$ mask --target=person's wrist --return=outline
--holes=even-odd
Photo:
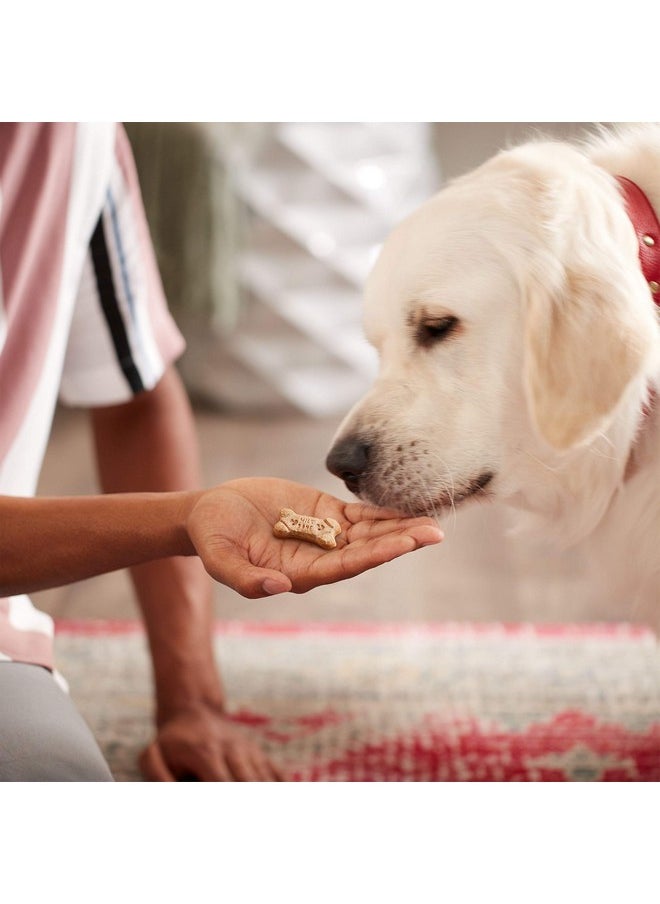
[[[181,550],[179,554],[188,556],[197,555],[197,550],[193,541],[190,530],[190,520],[194,509],[200,499],[204,494],[205,490],[198,490],[196,491],[187,491],[179,494],[179,504],[175,519],[175,524],[178,540]]]
[[[169,683],[164,687],[157,687],[156,698],[156,724],[160,726],[173,719],[184,716],[207,714],[211,712],[221,716],[225,711],[225,703],[221,685],[214,667],[209,671],[193,677],[189,672],[184,682],[175,684]]]
[[[155,685],[156,709],[156,720],[159,725],[171,718],[196,711],[224,711],[224,695],[220,676],[215,658],[211,613],[201,618],[198,607],[185,612],[185,599],[180,605],[184,607],[185,624],[159,639],[150,637]]]

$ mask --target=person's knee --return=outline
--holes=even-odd
[[[0,758],[0,781],[49,782],[58,782],[62,781],[81,782],[114,781],[107,764],[91,736],[88,738],[66,733],[51,734],[42,737],[36,744],[36,737],[32,735],[31,743],[24,743],[20,751],[15,750],[9,759]]]
[[[40,667],[17,663],[3,663],[0,667],[0,781],[113,781],[109,768],[89,728],[67,695],[57,686],[50,673]]]
[[[21,781],[44,782],[112,782],[113,778],[108,765],[99,751],[90,745],[84,747],[58,744],[55,748],[47,749],[26,759],[22,767],[25,774]]]
[[[66,781],[77,782],[110,782],[114,780],[109,768],[102,756],[94,757],[82,756],[78,752],[75,756],[63,756],[52,757],[48,763],[39,763],[39,771],[43,773],[43,777],[34,777],[24,780],[56,782]]]

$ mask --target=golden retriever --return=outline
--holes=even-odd
[[[466,176],[456,179],[399,225],[386,240],[365,288],[365,327],[380,356],[380,373],[372,389],[350,412],[338,430],[326,466],[362,499],[408,512],[441,515],[445,508],[488,496],[517,508],[519,527],[532,527],[568,546],[588,539],[599,549],[602,569],[611,565],[630,593],[652,583],[660,570],[660,416],[654,400],[660,381],[660,334],[654,299],[640,264],[640,247],[616,175],[635,181],[660,216],[660,124],[643,124],[600,133],[580,145],[539,139],[502,152]]]

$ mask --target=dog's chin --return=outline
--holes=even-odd
[[[474,498],[487,495],[484,491],[494,478],[494,472],[485,471],[461,487],[444,490],[437,495],[422,494],[414,490],[405,491],[402,487],[379,488],[372,490],[348,486],[362,501],[398,510],[407,516],[438,516],[448,509],[453,510]]]
[[[454,507],[481,494],[484,494],[485,488],[493,481],[495,474],[490,471],[485,471],[469,482],[463,489],[453,493],[444,493],[441,502],[443,508],[450,507]]]

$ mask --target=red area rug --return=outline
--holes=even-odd
[[[233,718],[253,734],[293,781],[660,781],[660,651],[653,633],[632,625],[499,625],[495,624],[391,625],[256,624],[226,623],[217,625],[216,646]],[[94,731],[117,780],[139,780],[135,757],[150,737],[151,685],[145,636],[137,623],[99,622],[60,622],[57,627],[57,667],[69,682],[71,694]]]

